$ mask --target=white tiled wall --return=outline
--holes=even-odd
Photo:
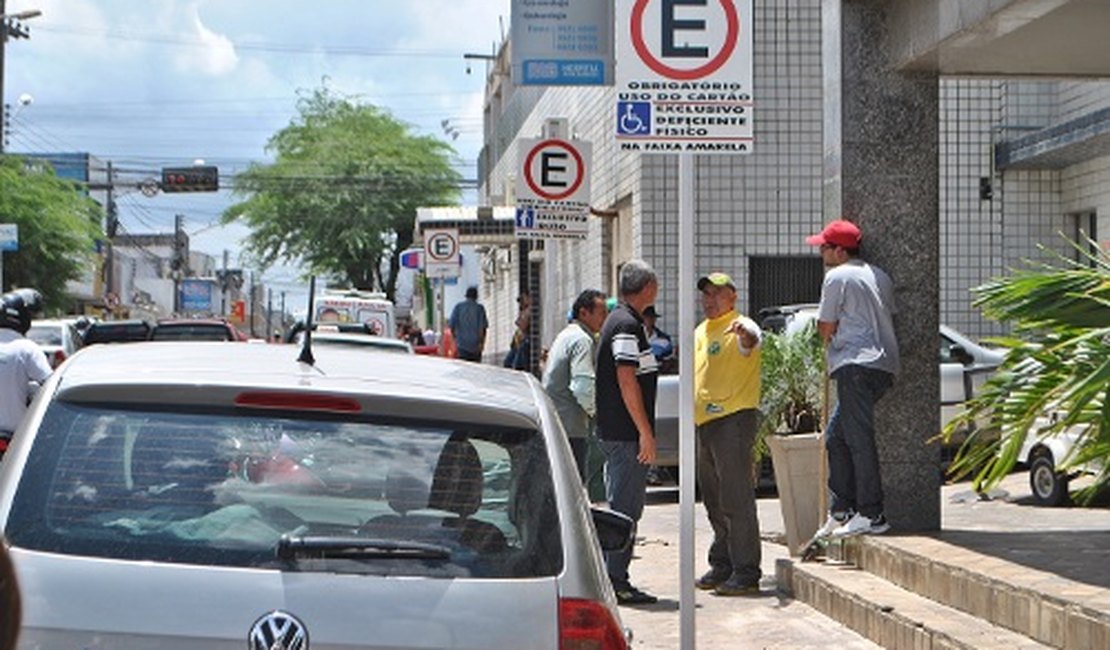
[[[973,306],[971,289],[1040,254],[1038,244],[1064,250],[1058,231],[1074,234],[1073,212],[1097,210],[1101,240],[1110,237],[1110,156],[1064,170],[998,172],[993,166],[993,144],[1110,105],[1110,84],[1102,82],[1050,82],[942,79],[940,91],[941,320],[975,338],[1005,332],[1005,326],[985,320]],[[821,81],[820,0],[755,0],[755,145],[751,156],[701,156],[696,159],[696,268],[699,273],[718,269],[732,274],[740,290],[740,308],[747,311],[748,256],[812,254],[803,238],[821,227],[822,86]],[[521,105],[531,107],[516,137],[537,137],[545,118],[567,117],[577,138],[593,142],[592,204],[608,211],[623,203],[631,206],[633,251],[655,266],[662,279],[657,307],[664,326],[677,324],[677,160],[675,156],[619,153],[613,136],[614,91],[607,89],[550,88]],[[616,227],[605,218],[592,218],[589,241],[557,243],[546,259],[557,266],[558,285],[548,288],[544,308],[564,314],[581,288],[609,289],[610,247]],[[492,179],[516,175],[516,148],[499,141],[503,155],[493,163]],[[549,319],[542,336],[545,346],[557,332],[558,319]],[[980,178],[990,179],[994,197],[980,199]],[[502,328],[511,333],[511,323],[494,325]]]

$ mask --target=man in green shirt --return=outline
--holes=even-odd
[[[553,401],[572,448],[580,477],[584,484],[588,479],[587,465],[588,439],[592,419],[596,413],[595,396],[595,369],[594,360],[596,336],[607,315],[604,292],[588,289],[579,294],[572,307],[573,320],[559,333],[550,348],[543,378],[543,386]]]

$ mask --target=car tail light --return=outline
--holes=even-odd
[[[290,410],[304,410],[349,413],[356,413],[362,410],[361,406],[358,401],[350,398],[323,394],[256,391],[240,393],[236,396],[235,401],[236,406],[255,408]]]
[[[598,601],[570,598],[561,598],[559,604],[559,624],[560,650],[627,650],[628,646],[619,625],[608,608]]]
[[[63,363],[67,357],[63,350],[56,350],[54,353],[54,357],[52,367],[57,367]]]

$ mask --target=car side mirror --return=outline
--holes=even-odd
[[[951,357],[963,365],[968,366],[974,364],[974,358],[963,346],[956,344],[958,345],[952,345],[949,349],[949,353]]]
[[[592,517],[601,549],[606,552],[620,552],[630,547],[634,538],[635,522],[626,515],[607,509],[592,507],[591,512]]]

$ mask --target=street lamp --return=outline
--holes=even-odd
[[[9,39],[30,38],[30,31],[22,22],[42,15],[41,10],[27,10],[10,14],[5,13],[5,0],[0,0],[0,153],[4,152],[6,136],[4,132],[6,123],[4,112],[3,92],[4,88],[4,59],[5,45]]]

